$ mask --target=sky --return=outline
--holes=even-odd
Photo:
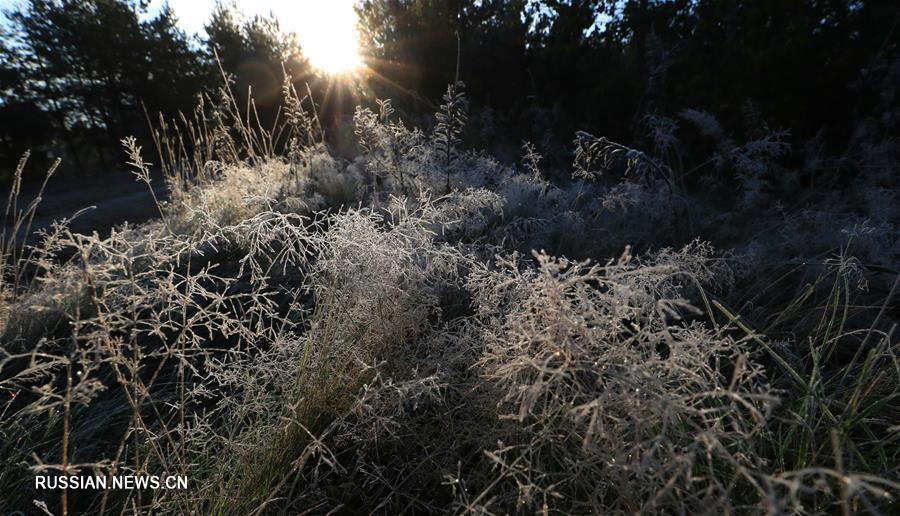
[[[307,58],[318,68],[330,72],[339,72],[352,69],[359,65],[360,60],[357,45],[358,38],[356,33],[357,17],[354,8],[355,0],[244,0],[235,2],[240,13],[248,18],[256,15],[275,16],[283,30],[295,32]],[[189,34],[202,33],[216,4],[215,0],[152,0],[148,14],[152,15],[168,3],[175,13],[179,26]]]
[[[331,72],[355,67],[359,61],[356,30],[357,18],[354,8],[355,0],[227,0],[237,6],[238,13],[248,18],[255,15],[274,16],[278,21],[282,29],[296,33],[304,53],[317,67]],[[154,16],[168,3],[176,15],[178,25],[189,35],[199,34],[202,38],[205,24],[209,21],[217,0],[151,0],[145,15],[148,19]],[[23,4],[24,0],[0,0],[0,13],[13,9]],[[0,15],[0,27],[8,22],[4,16]]]
[[[189,34],[202,32],[204,25],[208,20],[216,0],[167,0],[151,0],[149,9],[151,13],[155,13],[161,8],[163,4],[167,3],[172,7],[176,14],[179,26]],[[261,0],[250,5],[258,5],[266,3],[283,3],[266,0]],[[267,10],[262,13],[268,14]],[[247,4],[250,2],[243,2]]]
[[[347,21],[351,18],[355,20],[353,9],[354,0],[225,0],[228,2],[233,1],[244,15],[251,17],[258,14],[265,15],[273,14],[284,29],[298,33],[304,47],[319,45],[320,41],[303,41],[304,37],[319,39],[327,38],[332,41],[339,37],[348,36],[343,33],[351,30]],[[198,33],[202,35],[204,26],[209,19],[217,0],[150,0],[148,15],[153,16],[166,2],[172,7],[178,19],[178,25],[190,35]],[[22,3],[23,0],[0,0],[0,25],[7,23],[1,11],[9,10]],[[602,26],[603,19],[599,19],[598,24]]]
[[[305,55],[315,67],[329,72],[338,72],[350,70],[358,66],[360,62],[358,49],[357,18],[354,8],[355,0],[242,0],[235,3],[239,12],[248,18],[256,15],[275,16],[283,30],[296,32]],[[215,0],[153,0],[148,11],[151,17],[167,3],[174,11],[180,27],[189,34],[202,33],[215,6]]]
[[[285,29],[296,31],[301,34],[313,24],[314,17],[311,13],[321,16],[322,13],[329,14],[339,11],[352,10],[353,0],[244,0],[235,2],[239,10],[249,17],[258,14],[265,15],[274,14]],[[196,33],[202,33],[204,25],[208,20],[217,0],[152,0],[150,4],[150,13],[156,12],[167,1],[174,11],[178,19],[179,26],[189,34]]]
[[[305,15],[310,12],[322,13],[346,12],[351,9],[354,2],[350,0],[239,0],[235,3],[246,16],[274,14],[285,28],[299,32],[312,25],[313,16]],[[203,27],[208,20],[217,0],[150,0],[149,11],[151,15],[157,12],[166,2],[171,5],[177,16],[179,26],[189,34],[202,33]],[[0,11],[6,11],[21,4],[23,0],[0,0]],[[5,23],[4,17],[0,14],[0,23]]]

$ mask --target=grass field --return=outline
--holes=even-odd
[[[521,163],[503,164],[484,152],[460,147],[467,123],[463,85],[450,86],[430,132],[407,127],[384,101],[377,112],[359,108],[354,119],[358,156],[336,156],[325,143],[310,100],[285,87],[286,123],[277,133],[258,130],[225,91],[215,123],[203,124],[201,112],[159,131],[155,142],[123,141],[135,177],[152,189],[152,221],[117,226],[106,235],[59,221],[22,246],[37,205],[12,188],[3,240],[3,280],[0,301],[0,507],[31,513],[185,513],[207,514],[368,512],[383,513],[802,513],[895,513],[900,492],[900,366],[896,325],[898,320],[897,147],[883,141],[861,153],[869,174],[837,195],[796,189],[778,199],[767,191],[791,181],[776,159],[790,150],[776,132],[742,144],[731,140],[707,113],[688,110],[675,119],[648,120],[649,147],[639,150],[581,132],[574,137],[571,169],[549,170],[534,145],[525,144]],[[188,490],[35,490],[37,475],[187,475]],[[671,158],[678,142],[667,129],[676,122],[712,142],[708,163],[685,171]],[[177,146],[176,128],[196,142],[188,148]],[[146,160],[159,164],[165,177],[152,175]]]

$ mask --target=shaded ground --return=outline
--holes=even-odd
[[[83,209],[89,208],[74,220],[70,226],[74,231],[106,233],[114,226],[125,221],[134,222],[141,222],[160,215],[148,188],[143,182],[136,181],[132,173],[120,171],[115,173],[93,177],[57,177],[51,178],[36,212],[32,230],[47,227],[54,221],[71,216]],[[23,185],[23,190],[18,203],[19,209],[24,209],[35,198],[39,184]],[[153,175],[152,184],[157,197],[162,201],[167,197],[167,192],[161,175]],[[9,191],[5,187],[1,194],[4,205]],[[8,229],[10,221],[5,221]]]

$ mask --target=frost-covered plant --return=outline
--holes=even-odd
[[[215,109],[158,129],[155,135],[172,200],[158,205],[165,219],[83,236],[58,223],[24,247],[15,243],[35,210],[17,208],[18,184],[11,195],[14,231],[4,233],[0,314],[0,504],[7,508],[59,507],[61,513],[94,512],[214,513],[321,512],[355,509],[392,513],[670,513],[889,512],[897,492],[898,351],[895,340],[898,242],[889,150],[864,166],[885,168],[861,185],[804,209],[734,210],[736,195],[713,200],[684,188],[685,177],[718,160],[734,171],[746,198],[752,178],[774,182],[773,160],[787,149],[777,134],[735,146],[710,115],[694,110],[682,114],[719,142],[712,160],[685,172],[674,119],[653,115],[655,156],[581,132],[576,141],[576,172],[592,180],[549,180],[551,170],[527,143],[519,169],[483,153],[458,150],[464,98],[445,96],[444,140],[396,122],[390,102],[356,112],[356,130],[364,153],[350,162],[338,158],[308,129],[313,119],[291,86],[285,92],[293,144],[249,123],[225,87]],[[85,474],[189,474],[191,491],[78,493],[23,490],[17,479],[37,473]],[[151,178],[135,139],[124,142],[140,181]],[[708,238],[734,248],[715,252]]]
[[[406,195],[413,191],[420,191],[425,188],[421,176],[423,169],[429,166],[429,151],[426,147],[426,140],[423,133],[417,129],[410,130],[400,121],[391,120],[394,111],[390,101],[378,99],[379,113],[375,113],[367,108],[357,107],[354,116],[355,134],[360,145],[366,152],[366,167],[373,176],[374,188],[373,196],[379,200],[379,190],[388,191],[392,188],[387,182],[392,181],[401,194]]]
[[[285,73],[282,89],[282,97],[284,101],[286,125],[289,131],[285,137],[288,142],[288,156],[292,157],[303,148],[314,147],[323,141],[324,135],[315,110],[314,102],[307,84],[307,94],[301,98],[297,92],[291,76]],[[311,104],[311,115],[305,107],[306,102]]]
[[[671,171],[668,166],[643,152],[606,139],[602,137],[598,138],[584,131],[579,131],[576,136],[575,142],[574,176],[589,179],[594,179],[609,171],[616,165],[624,163],[625,167],[624,173],[626,177],[637,175],[648,184],[655,180],[662,180],[671,188],[672,184]]]
[[[182,210],[178,212],[185,222],[193,221],[203,228],[217,228],[235,224],[246,218],[268,209],[276,209],[276,202],[287,208],[292,207],[298,211],[308,210],[304,196],[304,185],[296,180],[288,164],[274,161],[255,167],[237,165],[224,168],[219,178],[211,182],[212,187],[196,188],[185,194],[180,204]]]
[[[540,166],[540,162],[544,156],[537,152],[535,146],[530,142],[524,142],[522,146],[523,154],[522,161],[522,165],[534,178],[541,178]]]
[[[714,164],[718,170],[728,166],[732,168],[741,186],[741,205],[748,209],[760,203],[767,178],[767,173],[777,159],[789,153],[791,148],[785,141],[790,131],[764,131],[760,136],[738,146],[724,131],[714,116],[707,112],[693,109],[687,109],[680,113],[681,117],[696,127],[701,133],[714,141],[718,151],[707,161]]]
[[[653,144],[655,153],[661,156],[665,156],[678,151],[680,143],[677,134],[679,127],[677,120],[669,117],[657,114],[649,114],[644,117],[643,123],[649,134],[650,139]]]
[[[411,210],[401,203],[394,203],[390,220],[380,214],[366,211],[349,211],[333,218],[323,246],[318,256],[314,273],[317,296],[338,308],[333,316],[339,318],[339,333],[334,338],[360,349],[379,349],[400,346],[406,340],[412,339],[428,328],[430,319],[439,308],[441,290],[457,275],[461,255],[451,247],[435,242],[435,234],[427,229],[430,219],[421,218],[432,209],[428,204],[418,205]]]
[[[435,225],[435,231],[443,238],[452,242],[471,242],[477,239],[483,240],[490,235],[490,231],[494,225],[499,224],[504,214],[505,198],[495,192],[482,188],[469,188],[462,191],[455,191],[436,200],[434,204],[434,211],[429,215]]]
[[[519,510],[618,511],[673,509],[692,512],[716,506],[725,511],[733,502],[735,485],[746,481],[743,476],[764,466],[753,451],[753,436],[762,432],[775,398],[764,380],[764,369],[727,335],[694,322],[676,323],[694,309],[679,297],[678,285],[693,277],[693,251],[687,251],[638,266],[628,254],[606,265],[592,265],[536,254],[537,269],[523,268],[512,261],[501,262],[498,271],[479,270],[471,279],[477,309],[484,325],[485,351],[479,365],[486,378],[500,387],[506,417],[518,422],[520,428],[487,453],[495,468],[496,479],[468,510],[489,511],[514,504]]]
[[[462,133],[467,121],[468,113],[468,101],[465,94],[465,85],[460,80],[449,85],[442,98],[442,102],[437,113],[435,114],[436,124],[433,134],[433,141],[437,152],[442,156],[446,170],[446,186],[448,192],[451,188],[450,173],[450,164],[456,153],[456,147],[459,143]]]
[[[297,153],[297,164],[296,179],[302,188],[302,195],[293,201],[298,204],[303,204],[309,207],[310,211],[315,211],[353,206],[364,193],[365,179],[360,171],[355,167],[347,165],[344,161],[334,157],[322,144],[305,148]]]

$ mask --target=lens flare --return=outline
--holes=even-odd
[[[360,67],[362,63],[359,49],[358,20],[353,0],[318,0],[312,1],[290,3],[296,7],[285,13],[278,19],[287,29],[296,32],[304,54],[312,66],[328,74],[338,74],[352,71]]]

